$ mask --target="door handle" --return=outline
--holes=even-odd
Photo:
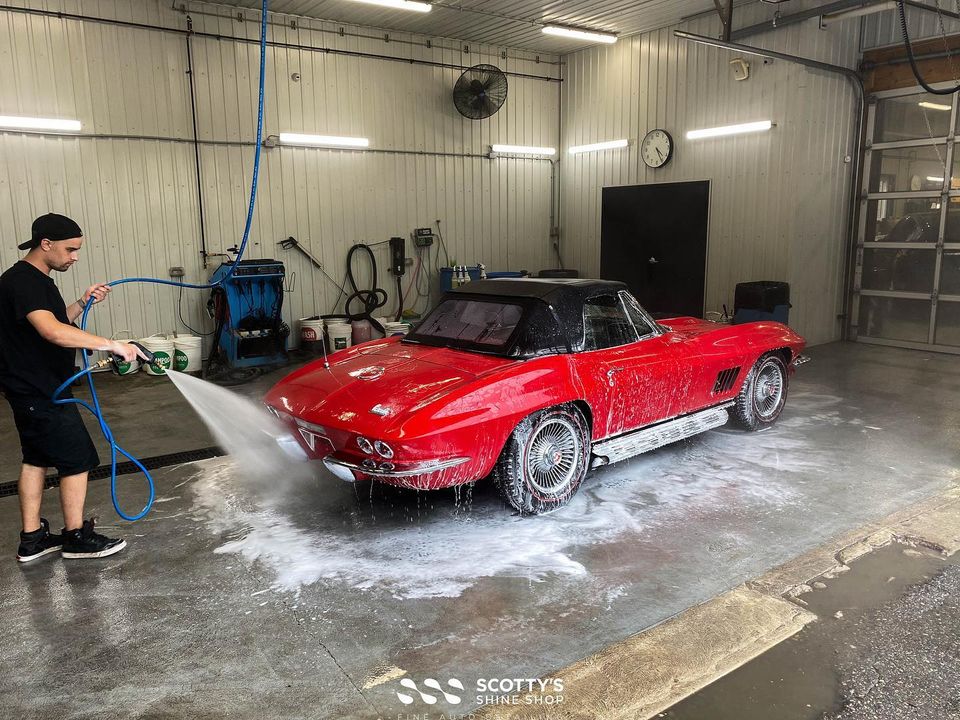
[[[652,256],[648,259],[648,263],[651,264],[658,264],[659,261],[654,257]]]

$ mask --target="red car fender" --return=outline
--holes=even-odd
[[[573,376],[571,362],[566,354],[529,360],[511,365],[490,375],[483,376],[443,397],[412,411],[392,429],[392,434],[400,447],[417,447],[417,454],[469,455],[473,459],[471,465],[478,478],[490,474],[510,436],[523,419],[543,409],[566,403],[586,400],[576,391],[580,384]]]

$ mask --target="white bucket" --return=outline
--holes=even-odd
[[[321,319],[307,319],[305,318],[300,320],[300,346],[302,350],[320,352],[320,344],[323,340],[324,326],[324,321]]]
[[[352,327],[349,323],[343,322],[336,322],[327,324],[327,332],[329,351],[333,352],[347,348],[351,345],[352,337]]]
[[[117,363],[116,368],[119,375],[131,375],[137,373],[141,367],[141,361],[139,357],[135,357],[132,362],[121,361]],[[128,331],[119,331],[110,337],[112,340],[125,341],[132,339],[133,337],[132,333]]]
[[[385,328],[387,337],[395,336],[399,335],[400,336],[406,335],[409,331],[409,326],[407,322],[392,321],[385,324]]]
[[[379,339],[389,335],[389,333],[381,333],[371,322],[371,339]],[[386,328],[386,325],[391,321],[389,317],[384,316],[382,317],[375,317],[374,319],[380,323],[380,325]]]
[[[148,350],[154,354],[155,358],[154,363],[144,364],[144,370],[148,375],[159,376],[164,375],[167,369],[172,366],[175,349],[174,342],[163,335],[158,334],[140,340],[140,343]]]
[[[177,336],[174,340],[174,350],[173,369],[179,372],[192,373],[198,373],[202,371],[202,339],[196,336],[186,335],[184,336]]]

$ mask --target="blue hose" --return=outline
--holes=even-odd
[[[52,399],[57,405],[78,404],[91,412],[97,419],[104,437],[111,446],[111,498],[117,514],[125,520],[134,521],[141,519],[150,511],[155,497],[155,489],[152,476],[140,461],[117,444],[110,428],[104,418],[97,393],[86,353],[82,353],[84,368],[60,385],[54,393]],[[243,236],[235,261],[226,275],[217,283],[199,284],[181,283],[165,279],[139,277],[125,278],[107,283],[109,287],[130,283],[150,283],[197,290],[211,289],[231,278],[244,253],[249,237],[255,205],[262,145],[267,19],[268,0],[262,0],[260,38],[259,90],[256,147],[249,204]],[[143,509],[136,515],[126,515],[119,505],[116,488],[117,453],[124,455],[136,465],[146,478],[149,489],[149,498]],[[71,383],[86,375],[91,394],[92,405],[76,398],[59,398]],[[88,315],[93,303],[92,296],[84,306],[80,327],[86,331]]]

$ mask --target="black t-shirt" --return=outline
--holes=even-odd
[[[49,310],[60,322],[69,323],[64,301],[52,278],[25,261],[19,261],[0,276],[0,388],[5,392],[18,395],[39,396],[49,398],[60,384],[71,376],[74,370],[75,350],[58,346],[43,339],[26,317],[30,313],[37,310]]]

